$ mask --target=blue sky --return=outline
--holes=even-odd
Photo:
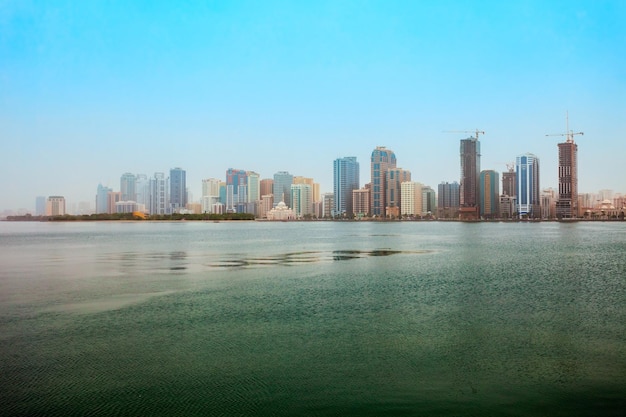
[[[622,1],[237,1],[56,1],[0,0],[0,175],[0,209],[34,208],[35,195],[65,195],[69,203],[94,200],[98,183],[119,189],[119,177],[125,172],[152,174],[176,167],[186,168],[188,185],[199,198],[202,178],[223,178],[228,167],[257,171],[265,179],[282,170],[317,179],[325,193],[332,191],[332,161],[338,157],[356,156],[361,165],[361,185],[370,181],[369,156],[378,144],[394,150],[400,167],[411,170],[413,179],[435,188],[439,182],[459,180],[459,140],[467,136],[444,131],[482,129],[482,168],[501,171],[520,154],[533,152],[541,159],[541,187],[557,187],[557,138],[545,134],[565,132],[565,113],[569,111],[570,129],[586,133],[575,138],[579,145],[579,191],[595,192],[606,187],[626,194],[626,2]]]

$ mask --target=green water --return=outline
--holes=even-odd
[[[381,416],[623,416],[626,412],[626,223],[525,224],[393,223],[177,223],[0,224],[0,411],[5,415],[54,415]]]

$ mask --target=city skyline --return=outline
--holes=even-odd
[[[70,204],[94,200],[97,184],[117,189],[120,175],[126,172],[153,174],[180,166],[187,171],[186,182],[197,200],[203,178],[220,177],[230,167],[245,167],[268,179],[279,170],[316,179],[323,193],[333,192],[332,161],[350,154],[367,167],[371,150],[383,144],[395,152],[413,180],[437,189],[438,183],[458,181],[458,141],[470,135],[446,133],[450,130],[483,130],[481,168],[502,173],[518,154],[533,153],[541,160],[541,187],[558,189],[558,138],[545,136],[565,132],[567,110],[571,129],[586,132],[578,140],[578,194],[608,189],[626,193],[626,182],[617,172],[626,153],[625,57],[617,52],[626,44],[626,4],[621,1],[549,3],[531,1],[520,4],[485,2],[480,4],[400,2],[232,3],[213,5],[192,2],[181,8],[162,3],[107,4],[93,1],[69,5],[34,2],[9,2],[3,6],[3,31],[0,37],[0,134],[3,156],[0,173],[9,180],[0,184],[0,210],[35,209],[35,197],[63,195]],[[360,172],[360,185],[370,181],[367,168]]]

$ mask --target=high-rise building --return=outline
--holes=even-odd
[[[273,179],[264,179],[260,180],[260,195],[263,196],[273,194]]]
[[[62,196],[50,196],[47,198],[46,209],[46,216],[61,216],[66,214],[66,207],[65,198]]]
[[[451,183],[445,182],[438,184],[438,193],[437,216],[440,218],[454,218],[458,216],[458,212],[460,205],[460,186],[458,182],[455,181]]]
[[[117,203],[122,201],[122,193],[120,192],[114,192],[112,191],[108,193],[107,198],[107,213],[111,214],[117,212],[116,209],[116,205]]]
[[[108,208],[108,193],[113,191],[111,188],[103,186],[102,184],[99,184],[97,189],[96,200],[96,213],[109,213]]]
[[[388,169],[395,168],[397,163],[395,153],[391,150],[381,146],[377,146],[373,151],[371,155],[371,190],[370,194],[371,200],[370,208],[372,216],[385,216],[385,210],[387,206],[386,197],[386,182],[385,184],[386,172]]]
[[[334,193],[324,193],[322,197],[323,205],[323,218],[333,218],[334,216],[333,214],[335,205],[334,204]]]
[[[508,171],[502,174],[502,194],[507,196],[514,197],[516,196],[516,175],[515,171],[513,167],[509,168],[508,167]]]
[[[499,184],[499,176],[497,172],[492,170],[483,170],[480,174],[480,182],[479,180],[480,188],[480,199],[479,204],[481,217],[488,219],[499,218],[499,205],[500,201]]]
[[[251,203],[255,203],[259,201],[261,197],[260,188],[260,176],[257,172],[249,171],[247,173],[247,193],[248,191],[247,201]]]
[[[167,188],[165,174],[161,172],[157,172],[150,180],[150,205],[148,210],[151,215],[163,215],[167,213]]]
[[[556,203],[556,214],[558,218],[574,218],[578,217],[578,188],[577,165],[577,154],[578,148],[573,139],[573,135],[568,132],[568,137],[565,143],[558,143],[558,199]]]
[[[170,209],[172,213],[185,208],[187,203],[186,171],[178,167],[170,170],[169,187],[169,195]]]
[[[291,196],[292,208],[296,218],[300,218],[310,216],[312,215],[313,206],[312,203],[312,189],[311,185],[307,184],[292,184],[290,188],[291,190]]]
[[[401,183],[401,216],[421,216],[422,212],[422,184],[412,181],[406,181]]]
[[[136,175],[127,172],[122,175],[120,179],[120,191],[122,194],[122,201],[136,201]]]
[[[539,159],[533,154],[527,153],[516,158],[516,182],[517,212],[520,217],[541,218],[541,213],[540,208],[541,204],[540,191]]]
[[[356,217],[362,217],[369,216],[370,212],[370,188],[363,188],[361,189],[357,189],[352,191],[353,203],[353,212]]]
[[[247,177],[247,171],[238,169],[229,168],[226,172],[226,212],[231,213],[242,212],[242,205],[248,202],[248,195],[247,186],[248,182]]]
[[[397,210],[399,216],[402,200],[401,183],[404,182],[411,181],[411,171],[396,167],[387,169],[385,174],[386,202],[386,215],[389,216]]]
[[[201,213],[213,213],[213,209],[215,204],[219,203],[220,180],[215,178],[202,179],[202,182]]]
[[[149,212],[150,200],[150,182],[146,174],[138,174],[136,177],[135,187],[136,191],[136,201],[139,207],[143,206],[144,210]]]
[[[273,203],[273,194],[269,193],[271,194],[268,194],[262,195],[261,204],[259,210],[258,216],[262,218],[267,218],[267,215],[274,206]]]
[[[547,188],[542,191],[541,196],[541,217],[544,219],[554,219],[556,216],[556,200],[557,194],[556,190],[551,188]]]
[[[291,197],[291,186],[293,183],[293,175],[289,174],[289,172],[284,171],[280,171],[274,174],[273,188],[274,200],[274,206],[278,205],[282,200],[288,207],[292,208]]]
[[[460,171],[461,176],[460,181],[460,211],[462,219],[477,219],[479,212],[478,208],[479,202],[479,185],[480,163],[480,143],[476,137],[471,137],[460,141]]]
[[[344,214],[350,216],[354,214],[352,196],[352,191],[359,189],[360,185],[359,180],[359,164],[356,157],[343,157],[335,160],[333,166],[333,187],[335,207],[334,212],[339,215]]]
[[[45,215],[46,211],[46,197],[44,196],[37,196],[36,198],[35,211],[35,215],[37,216],[41,216]]]
[[[437,213],[437,208],[436,201],[437,203],[436,195],[435,191],[429,186],[422,186],[422,215],[431,215]]]

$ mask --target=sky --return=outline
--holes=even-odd
[[[354,155],[360,164],[361,186],[370,181],[370,155],[375,146],[385,146],[396,153],[398,167],[411,170],[413,180],[436,188],[441,181],[459,181],[459,141],[470,134],[457,132],[481,130],[481,168],[501,172],[520,154],[533,153],[540,159],[541,187],[557,187],[557,144],[565,137],[545,135],[566,133],[566,115],[579,146],[579,192],[596,192],[603,189],[626,192],[626,1],[554,1],[272,1],[62,1],[0,0],[0,176],[0,210],[34,209],[36,196],[65,195],[69,207],[84,200],[94,203],[98,183],[119,190],[121,174],[128,172],[153,175],[179,166],[187,171],[187,184],[196,199],[200,197],[202,178],[224,178],[228,167],[254,171],[269,179],[278,171],[314,178],[324,192],[332,192],[333,160]]]

